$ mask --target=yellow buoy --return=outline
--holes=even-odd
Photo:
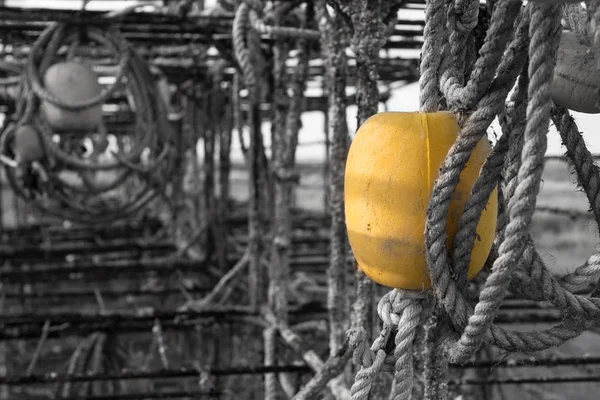
[[[458,135],[458,124],[453,114],[445,112],[430,113],[384,112],[373,116],[360,127],[353,141],[348,154],[345,176],[345,205],[346,221],[351,247],[361,269],[374,281],[385,286],[404,289],[425,289],[431,285],[427,272],[424,235],[427,209],[432,189],[442,163]],[[476,147],[465,169],[460,176],[460,182],[453,196],[447,221],[448,247],[452,248],[460,217],[473,185],[490,150],[489,142],[484,138]],[[474,247],[468,276],[471,280],[482,268],[490,251],[495,233],[497,214],[497,193],[495,189],[480,220],[477,229],[478,238]]]
[[[98,76],[89,66],[77,62],[70,61],[53,64],[49,67],[44,75],[43,84],[49,93],[64,101],[78,103],[92,99],[101,94],[102,88],[98,81]],[[63,109],[47,101],[43,101],[42,107],[45,118],[54,131],[80,131],[89,132],[94,130],[102,122],[102,104],[85,109],[74,111]]]
[[[552,97],[555,103],[565,108],[584,113],[600,113],[597,103],[599,98],[600,76],[597,72],[595,59],[590,47],[580,44],[573,32],[567,31],[562,33],[557,55],[551,91]]]

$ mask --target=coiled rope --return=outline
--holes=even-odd
[[[3,133],[0,143],[1,151],[5,156],[10,153],[10,144],[18,127],[25,125],[34,125],[46,156],[44,160],[36,163],[47,177],[47,181],[35,191],[29,190],[17,174],[17,169],[6,166],[8,180],[16,193],[44,212],[64,218],[84,222],[98,222],[124,218],[138,211],[161,193],[168,173],[172,168],[172,140],[166,106],[158,97],[152,75],[145,61],[137,55],[115,29],[102,30],[94,27],[83,27],[67,24],[53,23],[43,32],[34,44],[21,77],[21,96],[17,104],[16,124]],[[40,112],[40,103],[47,102],[64,110],[75,111],[87,109],[104,103],[119,91],[124,91],[132,101],[131,107],[135,112],[135,128],[131,134],[127,135],[132,145],[127,148],[121,146],[110,154],[110,159],[98,160],[99,153],[86,157],[76,156],[67,147],[72,139],[80,140],[81,136],[73,138],[61,133],[58,143],[54,140],[55,134]],[[42,83],[42,77],[47,69],[55,62],[63,46],[67,46],[66,60],[75,59],[83,28],[87,38],[109,49],[118,59],[115,77],[115,83],[94,98],[79,102],[67,102],[51,94]],[[136,187],[135,194],[124,200],[118,200],[110,194],[126,185]],[[62,177],[68,170],[78,174],[84,184],[68,181]],[[99,172],[112,174],[108,182],[95,181],[92,176]],[[107,140],[107,132],[101,124],[97,133],[101,140]]]

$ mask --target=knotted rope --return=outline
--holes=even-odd
[[[560,18],[563,14],[584,44],[588,30],[593,51],[600,50],[600,36],[596,16],[600,14],[597,1],[587,9],[589,28],[580,19],[587,12],[575,4],[567,7],[531,2],[524,6],[520,0],[499,1],[495,6],[485,40],[466,83],[462,79],[464,71],[469,69],[461,46],[477,22],[478,2],[432,0],[427,2],[425,34],[421,67],[421,111],[430,112],[443,107],[460,113],[462,117],[459,136],[443,162],[431,194],[426,223],[426,255],[436,303],[443,307],[450,323],[438,331],[447,362],[464,363],[486,342],[506,351],[537,351],[557,346],[578,335],[600,316],[600,300],[577,294],[600,277],[599,254],[592,255],[585,265],[559,279],[554,278],[535,249],[529,230],[541,181],[550,118],[554,122],[600,227],[600,174],[568,110],[552,105],[550,94],[555,58],[561,31]],[[395,317],[380,313],[383,323],[382,333],[368,350],[360,330],[349,332],[356,363],[361,366],[352,391],[356,399],[367,398],[375,374],[391,364],[385,348],[394,321],[424,321],[428,310],[410,292],[396,289],[384,296],[377,311],[393,308]],[[476,227],[489,198],[498,185],[502,195],[495,244],[487,262],[492,268],[474,308],[468,303],[466,296],[466,276],[476,235]],[[462,214],[454,248],[448,252],[446,226],[451,198],[459,182],[459,177],[477,144],[498,115],[503,133],[480,172]],[[508,291],[525,298],[549,303],[562,312],[563,321],[550,329],[523,332],[504,329],[492,323]],[[394,399],[409,399],[413,376],[404,373],[411,366],[405,366],[401,372],[396,369]],[[397,347],[399,358],[412,365],[412,360],[404,356],[407,347]],[[412,338],[406,331],[416,326],[406,323],[404,339]],[[518,82],[510,101],[505,102],[518,77]]]
[[[153,77],[146,63],[130,47],[114,28],[103,31],[97,28],[54,23],[43,32],[33,46],[21,79],[21,96],[17,103],[16,125],[4,132],[0,141],[1,152],[6,156],[10,151],[10,144],[17,128],[28,124],[34,127],[46,157],[34,163],[47,179],[33,190],[25,185],[12,163],[6,168],[9,181],[16,193],[44,212],[64,218],[84,222],[98,222],[124,218],[138,211],[159,194],[167,176],[172,167],[170,126],[167,120],[166,105],[158,98]],[[81,32],[83,28],[86,38],[107,47],[118,59],[114,83],[99,95],[81,102],[68,102],[54,95],[47,90],[42,82],[42,76],[56,60],[62,46],[67,45],[66,61],[73,60],[81,43]],[[79,145],[85,137],[80,134],[61,133],[59,142],[55,141],[56,134],[40,112],[40,105],[44,102],[68,111],[78,111],[101,105],[120,91],[125,93],[131,101],[130,106],[135,113],[135,129],[128,135],[132,145],[127,147],[119,146],[118,152],[112,151],[105,158],[108,141],[108,133],[102,123],[93,134],[93,150],[87,156],[75,154],[70,145]],[[125,185],[136,187],[135,193],[125,201],[118,200],[110,194]],[[63,178],[64,174],[73,172],[79,175],[81,183]],[[110,174],[111,178],[103,182],[94,178],[97,173]]]
[[[379,372],[386,370],[394,370],[395,392],[394,400],[409,399],[412,393],[413,377],[413,345],[417,328],[423,324],[428,315],[426,311],[430,306],[431,298],[425,293],[415,291],[393,290],[384,295],[378,304],[377,311],[380,318],[383,322],[383,329],[370,348],[366,344],[367,333],[362,327],[348,331],[349,344],[354,349],[354,364],[361,366],[351,390],[352,400],[368,399],[374,379]],[[394,349],[392,354],[387,354],[388,342],[392,335],[394,335]]]

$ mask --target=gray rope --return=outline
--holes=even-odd
[[[442,334],[444,325],[446,321],[440,319],[434,314],[429,325],[425,329],[425,344],[423,353],[423,357],[425,361],[424,370],[424,381],[425,381],[423,397],[424,400],[440,400],[448,398],[448,374],[449,376],[448,364],[442,347],[443,345]]]
[[[481,216],[487,205],[488,201],[500,178],[505,156],[508,149],[508,135],[503,135],[482,167],[481,172],[478,178],[474,183],[471,195],[465,204],[463,213],[459,221],[459,227],[453,243],[455,243],[452,256],[452,264],[459,289],[465,291],[467,284],[467,274],[471,260],[471,253],[474,246],[477,235],[477,227]]]
[[[519,72],[523,69],[527,40],[528,18],[523,18],[514,39],[502,60],[497,77],[489,93],[482,99],[474,112],[469,118],[460,133],[458,139],[450,150],[441,167],[439,176],[434,185],[432,192],[427,216],[426,231],[426,252],[429,269],[429,274],[437,297],[451,317],[454,323],[461,327],[465,326],[467,321],[467,302],[459,300],[454,283],[450,275],[446,247],[446,221],[452,195],[458,183],[460,174],[470,156],[472,151],[483,136],[494,118],[502,110],[502,101],[507,95]]]
[[[477,305],[457,345],[456,351],[460,359],[468,359],[482,343],[490,327],[504,297],[510,281],[510,274],[513,267],[519,260],[525,248],[523,241],[535,210],[536,196],[539,191],[547,142],[546,134],[548,130],[551,103],[550,86],[553,77],[554,57],[557,49],[560,30],[559,7],[534,4],[531,11],[530,38],[529,54],[530,60],[529,72],[530,82],[528,94],[530,101],[528,105],[522,160],[518,175],[518,184],[513,198],[509,200],[509,212],[510,220],[506,228],[505,240],[499,246],[497,259],[482,291]]]
[[[566,4],[563,11],[563,15],[567,23],[569,28],[574,32],[576,37],[580,43],[589,46],[591,45],[588,30],[587,18],[586,11],[580,3],[578,4]]]
[[[243,73],[244,81],[248,89],[250,98],[255,98],[259,95],[257,93],[256,82],[257,82],[256,73],[250,59],[250,55],[246,43],[246,36],[249,20],[249,7],[246,3],[242,2],[236,11],[233,23],[232,36],[235,57],[241,68]]]
[[[588,15],[589,23],[588,36],[589,34],[592,49],[595,57],[597,68],[600,68],[600,0],[592,0],[586,3]],[[598,100],[596,106],[600,105],[600,100]],[[596,90],[599,92],[600,88]]]
[[[588,198],[591,209],[594,214],[595,218],[600,230],[600,169],[595,165],[593,157],[587,148],[584,140],[579,131],[575,122],[566,109],[555,105],[552,109],[552,118],[562,139],[563,143],[567,148],[567,155],[572,162],[576,170],[578,178],[579,184],[584,190]]]
[[[446,47],[446,58],[441,66],[446,71],[440,83],[450,105],[458,109],[476,106],[443,163],[433,189],[427,214],[426,253],[434,292],[460,335],[444,325],[437,332],[448,359],[453,362],[464,362],[486,341],[506,351],[537,351],[561,344],[578,335],[600,316],[600,299],[575,295],[600,277],[600,254],[592,255],[586,264],[560,279],[555,279],[545,265],[528,232],[540,188],[550,115],[555,121],[600,227],[600,173],[567,111],[558,107],[552,108],[550,93],[555,57],[559,41],[561,7],[529,2],[522,14],[519,0],[497,3],[481,54],[467,84],[463,87],[460,75],[464,54],[458,45],[465,40],[465,33],[473,27],[458,17],[474,9],[471,3],[457,1],[447,15],[452,43]],[[413,384],[412,350],[416,329],[427,314],[424,305],[403,297],[412,292],[395,290],[384,296],[377,310],[384,323],[383,333],[369,350],[365,343],[366,331],[355,331],[351,341],[356,363],[362,366],[352,389],[353,399],[368,399],[374,376],[395,364],[393,399],[410,398]],[[489,261],[493,266],[475,309],[465,299],[466,276],[476,235],[476,228],[489,198],[498,185],[508,206],[500,210],[496,240],[497,250],[492,251]],[[498,114],[504,133],[484,164],[462,214],[450,263],[446,252],[446,220],[452,195],[474,148],[484,136],[487,128]],[[550,329],[528,332],[511,331],[493,325],[493,320],[508,289],[514,293],[552,305],[563,313],[563,321]],[[435,111],[440,103],[436,78],[440,67],[439,44],[432,43],[430,39],[443,37],[438,24],[444,19],[441,2],[429,1],[426,8],[427,21],[422,68],[421,91],[421,109],[426,112]],[[599,32],[592,41],[596,49],[600,49],[600,31],[594,21],[600,21],[600,5],[590,8],[591,19],[590,32]],[[399,327],[395,338],[396,350],[393,356],[386,355],[384,348],[390,328]],[[573,30],[581,30],[581,9],[566,9]],[[506,110],[503,103],[519,74],[525,70]],[[516,33],[505,51],[506,44],[511,36],[510,25],[516,21]],[[456,68],[448,70],[449,60],[455,60]],[[524,50],[529,44],[529,58]],[[454,267],[454,277],[450,272],[450,266]],[[445,363],[439,365],[441,372]]]
[[[389,336],[391,328],[384,326],[381,333],[370,348],[366,345],[367,333],[362,327],[349,330],[348,335],[349,344],[353,350],[353,360],[355,365],[362,366],[355,377],[355,381],[351,389],[352,400],[367,399],[369,395],[373,382],[374,378],[383,367],[386,358],[386,354],[384,348]]]
[[[420,93],[420,107],[421,111],[426,112],[436,111],[438,107],[441,97],[438,87],[438,68],[440,67],[444,29],[444,0],[427,0],[425,15],[424,40],[422,48],[422,56],[420,66],[420,77],[419,81]]]
[[[253,29],[261,34],[267,35],[273,37],[279,37],[300,38],[312,40],[318,40],[320,37],[320,31],[291,27],[273,26],[266,25],[259,17],[256,11],[253,9],[249,11],[249,20]]]
[[[366,332],[363,328],[353,329],[348,332],[350,345],[354,352],[354,363],[361,366],[360,371],[356,374],[355,381],[351,389],[352,400],[367,400],[375,378],[387,365],[394,365],[394,400],[411,399],[413,382],[413,346],[418,326],[422,325],[428,314],[429,299],[426,293],[406,290],[392,290],[384,295],[378,304],[377,310],[380,318],[383,322],[383,329],[369,350],[366,341]],[[392,356],[387,355],[385,349],[392,330],[397,330],[394,340],[395,348]]]
[[[277,330],[273,327],[268,327],[263,331],[264,345],[264,366],[271,366],[276,365],[276,340]],[[278,391],[277,388],[277,374],[273,373],[269,373],[264,375],[265,383],[265,392],[264,396],[265,400],[276,400]]]
[[[488,89],[494,78],[497,67],[503,54],[512,31],[513,25],[521,9],[521,0],[507,0],[500,3],[494,11],[485,41],[480,51],[480,56],[476,62],[470,78],[466,86],[461,85],[461,80],[454,64],[454,58],[446,54],[442,66],[443,74],[440,81],[442,92],[449,104],[458,109],[470,109]]]

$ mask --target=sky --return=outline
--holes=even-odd
[[[317,162],[325,159],[325,150],[323,144],[315,144],[324,140],[324,115],[319,112],[307,112],[302,116],[303,126],[299,135],[299,141],[300,145],[297,151],[297,161],[302,162]],[[591,152],[600,155],[600,114],[590,114],[572,113],[580,128]],[[387,104],[388,111],[417,111],[419,106],[418,93],[418,83],[414,83],[392,91],[392,95]],[[57,8],[64,8],[79,9],[82,4],[82,0],[6,0],[6,6]],[[112,10],[121,8],[127,5],[132,5],[133,1],[99,0],[90,0],[87,6],[88,10]],[[557,155],[565,153],[561,146],[560,139],[555,129],[551,126],[548,138],[548,155]],[[354,132],[356,128],[356,107],[352,106],[348,108],[348,120],[350,132]],[[234,135],[234,160],[241,161],[243,157],[240,150],[236,135]],[[416,10],[407,12],[402,18],[422,18],[423,11]],[[267,145],[270,137],[269,132],[269,124],[265,123],[263,127],[265,134],[265,140]],[[206,7],[213,7],[217,0],[205,0]],[[498,124],[494,123],[490,132],[494,129],[499,132]],[[415,57],[415,50],[406,56]],[[403,53],[399,52],[391,56],[401,56]],[[141,4],[149,2],[137,1]],[[383,106],[379,109],[383,112]]]

